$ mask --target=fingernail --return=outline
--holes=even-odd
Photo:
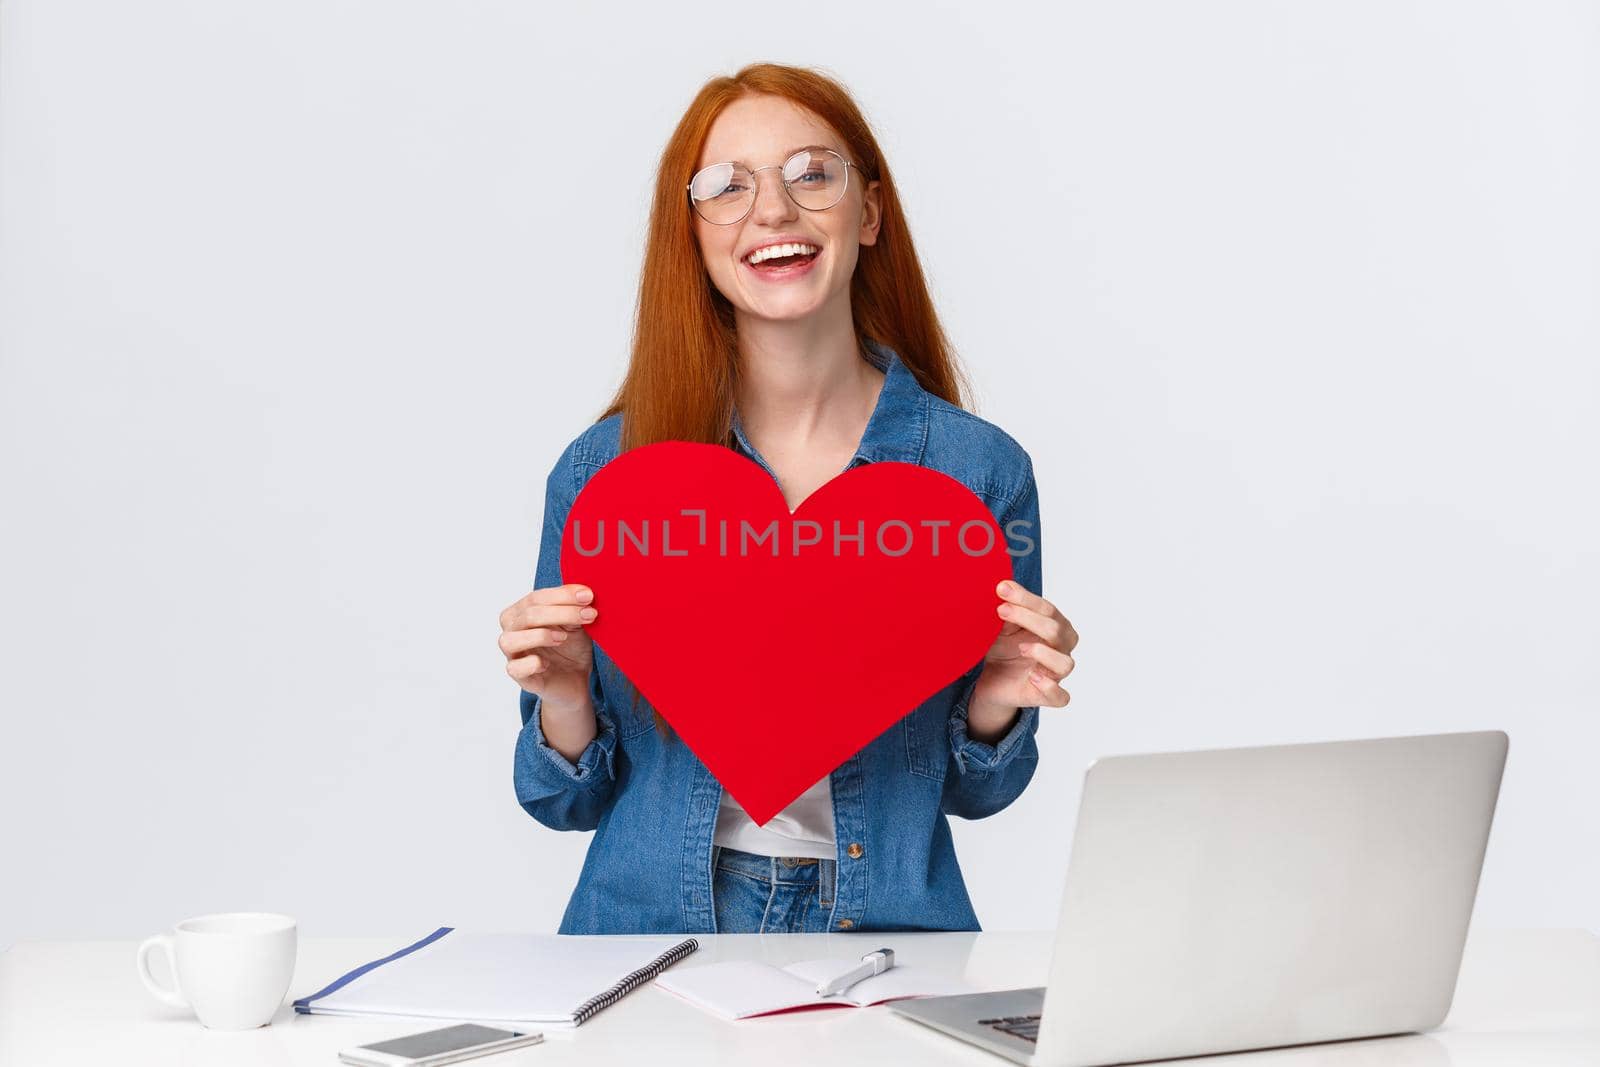
[[[592,621],[597,615],[596,609],[590,608],[583,608],[580,613],[580,618],[584,621]]]
[[[593,599],[593,593],[591,589],[583,588],[576,593],[576,598],[579,603],[587,603]]]
[[[998,587],[998,592],[1002,595],[1006,595],[1012,592],[1012,584],[1008,581],[1002,581]]]

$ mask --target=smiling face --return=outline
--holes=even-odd
[[[844,198],[826,210],[806,210],[792,199],[781,183],[782,164],[799,148],[812,145],[829,148],[856,164],[840,137],[814,114],[781,97],[759,95],[741,98],[725,107],[713,124],[695,170],[725,162],[741,162],[751,170],[777,164],[755,175],[757,194],[749,213],[740,222],[718,226],[693,213],[694,232],[711,280],[740,314],[775,320],[803,319],[839,303],[848,308],[850,281],[856,265],[859,246],[876,242],[880,219],[878,181],[866,182],[854,165],[849,168]],[[751,253],[775,244],[805,246],[781,250],[792,254],[768,260],[769,252],[750,262]]]

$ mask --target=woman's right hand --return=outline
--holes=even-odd
[[[534,590],[501,612],[499,646],[507,661],[507,672],[523,689],[541,697],[547,707],[569,712],[592,708],[589,680],[593,661],[593,644],[583,626],[598,616],[592,605],[593,591],[588,586],[571,584]]]

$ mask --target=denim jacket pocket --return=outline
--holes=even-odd
[[[948,710],[941,707],[938,701],[930,701],[921,705],[901,720],[901,729],[904,736],[908,771],[939,781],[945,778],[951,753],[948,731]]]
[[[629,741],[651,730],[654,726],[654,720],[649,708],[642,699],[636,709],[628,698],[624,700],[624,706],[617,709],[616,714],[620,740]]]
[[[634,701],[634,689],[615,664],[602,654],[597,654],[595,668],[599,673],[600,687],[604,694],[606,706],[614,721],[620,740],[625,741],[630,740],[652,729],[654,721],[650,706],[641,694],[636,705]]]

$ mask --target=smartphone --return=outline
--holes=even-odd
[[[461,1024],[353,1048],[339,1052],[339,1061],[358,1067],[435,1067],[505,1050],[540,1043],[543,1039],[542,1032],[521,1033],[472,1024]]]

